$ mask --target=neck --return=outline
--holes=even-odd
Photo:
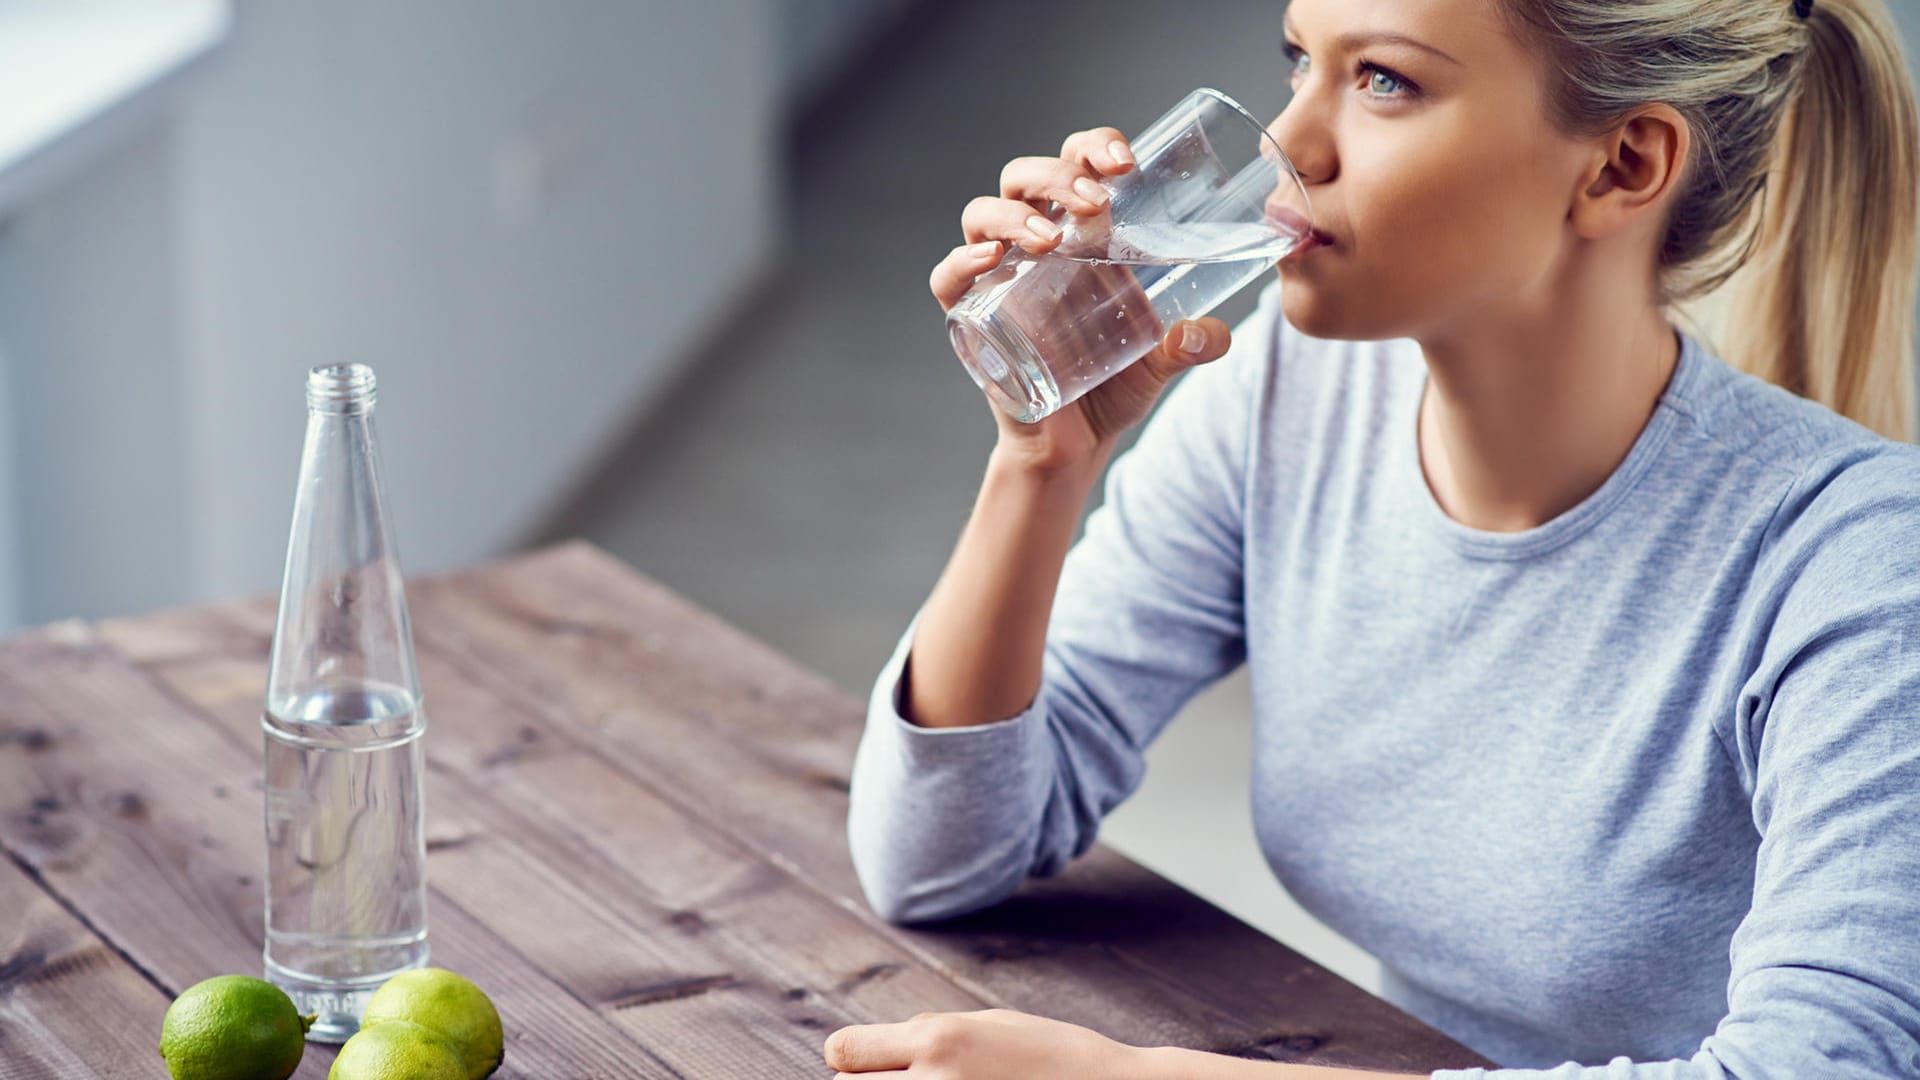
[[[1534,304],[1421,343],[1430,375],[1419,413],[1419,453],[1429,486],[1444,512],[1464,525],[1490,531],[1517,531],[1539,526],[1566,512],[1597,490],[1624,460],[1653,413],[1678,361],[1679,341],[1650,291],[1628,296],[1599,287],[1571,287],[1564,280],[1549,291],[1561,300]]]

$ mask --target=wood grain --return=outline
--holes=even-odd
[[[893,928],[874,916],[861,898],[845,846],[847,771],[863,722],[860,702],[587,545],[572,544],[409,587],[429,721],[427,799],[432,962],[469,974],[497,1000],[509,1031],[505,1077],[819,1075],[821,1039],[840,1023],[897,1020],[921,1011],[1006,1006],[1075,1021],[1133,1043],[1186,1045],[1269,1059],[1411,1069],[1485,1063],[1458,1045],[1103,846],[992,910],[931,927]],[[259,971],[262,852],[259,716],[275,605],[265,597],[101,623],[58,625],[0,644],[0,845],[30,892],[66,903],[145,991],[151,1036],[168,995],[211,973]],[[333,1052],[312,1047],[298,1076],[323,1077]],[[55,1005],[31,998],[23,1016],[52,1031]]]
[[[15,862],[0,857],[0,975],[0,1080],[63,1080],[75,1077],[152,1077],[166,1074],[158,1049],[161,1024],[171,997],[143,976]]]
[[[601,752],[707,821],[863,913],[844,837],[847,769],[864,720],[861,704],[766,647],[585,544],[569,544],[495,567],[428,583],[418,590],[416,631],[433,649],[464,658],[468,679],[545,715],[554,729],[597,738]],[[1448,1038],[1104,847],[1098,846],[1054,880],[1029,882],[1011,902],[963,920],[908,931],[874,924],[961,985],[999,1004],[1067,1019],[1134,1043],[1170,1043],[1253,1057],[1362,1067],[1419,1069],[1486,1062]]]
[[[0,815],[0,844],[81,912],[102,936],[172,994],[212,974],[259,972],[261,966],[263,831],[259,791],[260,751],[247,752],[160,688],[83,624],[69,623],[12,639],[0,651],[0,786],[10,803]],[[459,904],[436,889],[429,900],[435,962],[471,974],[517,1022],[509,1035],[505,1076],[678,1076],[620,1029],[547,977],[514,946],[477,923]],[[328,1047],[310,1046],[297,1077],[323,1077],[334,1054]]]
[[[906,959],[872,925],[675,808],[568,738],[543,732],[539,719],[478,691],[430,649],[419,651],[428,697],[429,872],[436,889],[478,916],[575,995],[629,1031],[675,1070],[692,1077],[803,1072],[819,1068],[824,1034],[843,1024],[897,1016],[901,1008],[975,1009],[985,1005],[925,965]],[[265,613],[239,606],[106,624],[102,634],[234,740],[257,739],[262,686]]]
[[[1031,882],[1013,901],[965,920],[909,931],[885,926],[865,910],[845,848],[846,770],[863,721],[860,705],[819,678],[586,545],[568,545],[489,570],[427,585],[418,603],[432,647],[462,658],[469,678],[548,715],[554,728],[597,738],[601,752],[705,819],[867,918],[916,956],[987,1000],[1086,1024],[1130,1042],[1179,1044],[1256,1057],[1364,1066],[1416,1068],[1483,1061],[1450,1040],[1109,850],[1098,847],[1057,880]]]

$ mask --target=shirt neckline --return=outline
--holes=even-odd
[[[1398,472],[1408,487],[1413,510],[1421,526],[1461,554],[1473,558],[1513,561],[1539,557],[1589,531],[1626,497],[1654,463],[1683,415],[1674,403],[1686,399],[1701,367],[1698,345],[1692,337],[1678,330],[1681,346],[1675,368],[1652,413],[1626,457],[1596,491],[1570,509],[1534,528],[1512,532],[1481,530],[1452,519],[1438,503],[1425,479],[1418,442],[1419,410],[1429,376],[1421,359],[1421,377],[1415,383],[1410,408],[1403,411],[1399,428]]]

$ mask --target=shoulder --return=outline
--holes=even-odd
[[[1855,480],[1920,466],[1920,448],[1889,440],[1818,403],[1728,365],[1698,341],[1688,336],[1683,347],[1688,359],[1683,374],[1663,397],[1662,405],[1679,413],[1696,451],[1736,458],[1760,467],[1799,487],[1819,484],[1856,466],[1866,466]]]
[[[1724,484],[1748,485],[1764,503],[1767,515],[1754,584],[1769,593],[1789,613],[1821,624],[1844,609],[1881,607],[1891,616],[1893,605],[1920,602],[1920,447],[1890,440],[1810,400],[1730,367],[1689,339],[1697,361],[1684,385],[1671,388],[1663,403],[1682,414],[1686,443],[1679,451],[1708,458]]]
[[[1794,610],[1817,611],[1833,617],[1856,612],[1879,612],[1882,619],[1909,619],[1920,615],[1920,448],[1869,435],[1867,440],[1822,448],[1803,464],[1775,510],[1763,544],[1762,567]]]

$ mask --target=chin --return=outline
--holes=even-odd
[[[1281,272],[1281,310],[1288,324],[1307,336],[1325,339],[1352,339],[1344,331],[1351,320],[1344,318],[1339,305],[1321,286],[1300,274],[1283,268]]]
[[[1281,310],[1288,324],[1305,335],[1326,340],[1377,341],[1407,336],[1400,320],[1377,308],[1354,304],[1339,290],[1331,288],[1314,277],[1282,264],[1279,274],[1281,281]]]

